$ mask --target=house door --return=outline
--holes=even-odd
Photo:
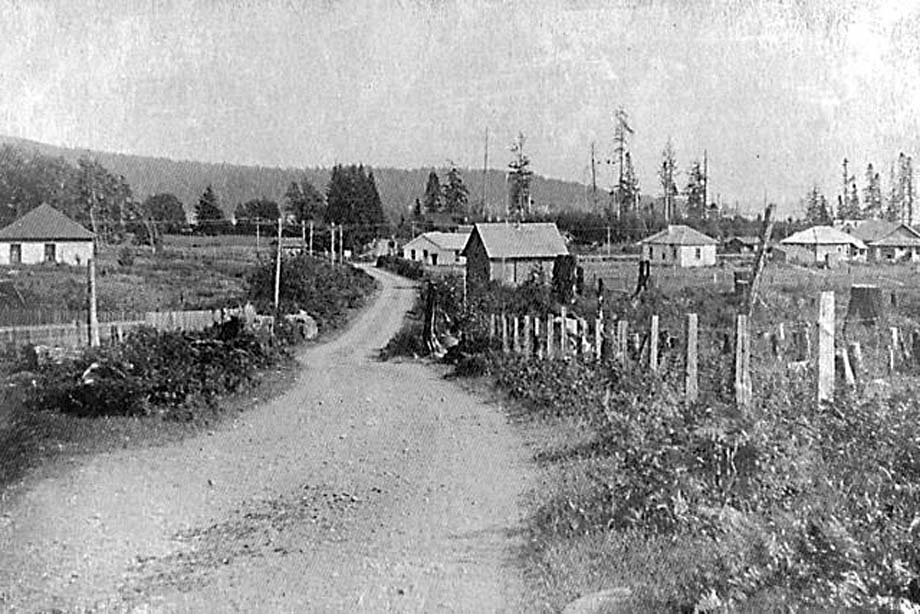
[[[56,245],[52,243],[44,245],[44,262],[56,262]]]
[[[432,253],[431,256],[431,263],[433,266],[437,266],[438,262],[438,254],[436,253]]]
[[[10,244],[10,264],[21,264],[22,261],[21,244]]]

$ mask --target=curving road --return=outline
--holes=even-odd
[[[396,330],[415,297],[408,281],[371,269],[383,287],[371,306],[339,338],[304,351],[296,384],[286,393],[210,433],[167,446],[98,455],[30,483],[10,501],[0,504],[0,611],[127,612],[518,612],[522,585],[513,557],[521,514],[518,501],[528,479],[527,454],[497,407],[485,404],[419,363],[379,363],[374,356]]]

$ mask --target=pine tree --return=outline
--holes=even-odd
[[[806,222],[812,225],[828,225],[832,223],[832,218],[828,207],[826,199],[816,184],[809,191],[806,197],[806,209],[805,216]]]
[[[699,160],[694,160],[691,165],[688,171],[688,181],[685,191],[687,198],[687,214],[690,219],[699,221],[705,219],[706,209],[704,200],[705,198],[705,184],[706,178],[701,164]]]
[[[849,185],[847,192],[844,196],[837,213],[837,218],[841,220],[857,220],[862,218],[857,186],[854,179]]]
[[[510,149],[514,159],[508,164],[509,170],[508,180],[509,188],[509,197],[508,212],[509,216],[521,220],[529,213],[531,184],[533,173],[530,169],[530,159],[524,154],[523,149],[526,138],[521,131]]]
[[[431,170],[428,177],[423,198],[423,206],[425,211],[429,213],[436,213],[442,211],[442,190],[439,178],[435,170]]]
[[[303,179],[301,183],[291,182],[285,194],[285,209],[297,222],[312,221],[319,221],[322,217],[325,201],[323,195],[307,179]]]
[[[662,152],[662,161],[658,173],[659,181],[662,188],[662,192],[664,199],[664,217],[666,221],[671,221],[674,217],[674,197],[678,195],[679,191],[676,184],[677,167],[676,156],[670,137]]]
[[[370,240],[377,236],[381,236],[385,231],[386,220],[372,170],[365,171],[363,165],[357,166],[353,165],[347,166],[337,165],[333,167],[327,191],[326,221],[344,226],[344,240],[349,249],[361,248]]]
[[[196,224],[205,234],[218,234],[222,229],[222,223],[224,220],[224,215],[218,203],[218,199],[211,185],[208,185],[200,198],[195,208],[196,216]]]
[[[443,199],[445,211],[451,214],[461,215],[465,216],[468,212],[468,190],[464,183],[460,171],[452,163],[447,175],[447,181],[443,188]]]
[[[883,216],[883,207],[879,172],[875,171],[872,163],[868,163],[866,171],[866,185],[864,189],[863,208],[865,218],[878,219]]]
[[[618,169],[617,180],[611,194],[617,216],[627,213],[633,206],[635,201],[635,194],[631,188],[634,175],[628,169],[631,164],[629,153],[629,138],[634,132],[629,123],[628,113],[621,107],[615,113],[614,119],[615,123],[614,132],[614,156]]]

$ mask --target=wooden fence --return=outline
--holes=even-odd
[[[568,359],[600,362],[604,358],[611,358],[625,366],[633,366],[655,372],[664,370],[681,381],[686,400],[691,402],[700,397],[701,383],[705,390],[715,390],[715,383],[700,381],[701,354],[704,344],[708,360],[714,356],[729,367],[731,381],[719,382],[720,390],[728,388],[738,406],[744,408],[753,404],[755,374],[759,377],[814,377],[814,399],[820,402],[832,399],[837,385],[860,389],[906,370],[920,368],[920,330],[906,331],[896,326],[880,326],[880,322],[865,323],[847,318],[837,321],[834,292],[821,292],[815,318],[773,324],[754,330],[747,315],[738,314],[731,330],[711,328],[701,330],[699,316],[694,313],[685,314],[678,330],[665,330],[658,315],[651,315],[647,322],[631,322],[624,319],[585,318],[573,317],[563,307],[558,314],[530,314],[526,315],[492,314],[488,317],[488,340],[490,348],[536,360]],[[873,340],[865,344],[858,340],[861,333]]]
[[[100,315],[99,330],[101,340],[114,339],[121,340],[131,329],[143,326],[151,327],[161,331],[185,330],[187,331],[202,330],[214,324],[225,321],[232,315],[238,313],[238,309],[230,310],[200,310],[129,313],[108,312]],[[76,348],[88,344],[89,334],[86,313],[76,313],[77,317],[69,322],[26,326],[0,326],[0,347],[18,347],[29,344]]]

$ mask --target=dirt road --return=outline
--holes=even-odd
[[[32,483],[0,511],[0,611],[135,612],[518,612],[522,586],[512,557],[520,516],[519,497],[527,482],[526,454],[497,407],[484,404],[421,364],[377,362],[375,355],[397,328],[414,295],[408,283],[386,273],[371,271],[383,284],[377,299],[343,336],[305,351],[296,385],[284,395],[207,434],[167,446],[100,455]]]

